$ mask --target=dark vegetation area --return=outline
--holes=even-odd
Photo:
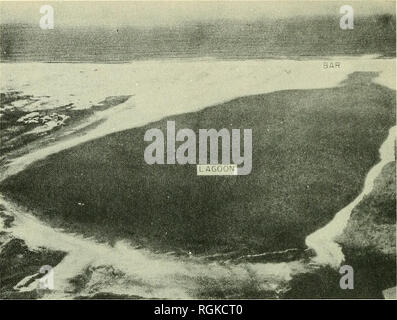
[[[25,299],[38,298],[44,294],[44,290],[39,289],[29,292],[20,292],[14,288],[18,283],[26,277],[32,276],[23,286],[27,286],[35,280],[42,277],[44,275],[39,273],[40,268],[44,265],[56,266],[65,256],[66,252],[56,251],[52,251],[45,248],[31,249],[27,246],[23,240],[13,237],[11,233],[6,231],[0,231],[0,299]],[[14,218],[4,213],[4,208],[0,204],[0,216],[4,222],[4,226],[6,230],[12,226]]]
[[[66,126],[80,122],[88,117],[93,115],[96,111],[100,111],[115,106],[128,100],[131,96],[113,96],[109,97],[97,104],[85,109],[74,109],[73,103],[53,108],[44,108],[32,111],[26,111],[30,104],[40,102],[40,97],[24,94],[19,91],[8,91],[10,92],[0,93],[0,157],[9,152],[22,147],[31,142],[39,138],[50,134]],[[12,103],[24,101],[24,107],[15,107]]]

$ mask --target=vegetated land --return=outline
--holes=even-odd
[[[390,162],[384,167],[380,176],[376,179],[374,189],[369,195],[364,198],[352,212],[348,225],[339,241],[346,247],[352,249],[371,249],[395,259],[396,255],[396,173],[395,162]]]
[[[328,267],[321,268],[312,273],[298,275],[290,283],[291,290],[287,291],[286,298],[351,298],[384,299],[384,290],[396,286],[396,179],[395,162],[389,162],[383,169],[380,175],[375,181],[374,189],[354,208],[347,226],[342,235],[337,240],[342,246],[345,257],[344,264],[352,266],[354,273],[354,290],[341,290],[339,283],[341,276],[338,271]]]
[[[304,240],[307,235],[329,222],[335,214],[359,194],[368,171],[378,160],[378,149],[387,136],[389,128],[395,124],[395,91],[371,82],[376,73],[352,73],[341,86],[327,89],[289,90],[238,98],[231,101],[196,112],[170,117],[142,127],[112,134],[53,155],[32,165],[22,172],[5,180],[0,189],[13,199],[25,205],[50,222],[77,231],[99,235],[106,239],[129,238],[141,244],[159,249],[178,249],[199,253],[230,252],[249,253],[304,247]],[[167,120],[175,120],[177,129],[190,128],[196,132],[200,129],[253,129],[253,170],[248,176],[196,176],[196,165],[147,165],[144,160],[144,150],[149,143],[143,139],[146,130],[159,127],[165,133]]]
[[[31,248],[27,246],[25,242],[21,239],[14,237],[11,232],[5,231],[0,231],[0,299],[21,299],[38,298],[45,292],[40,290],[28,291],[20,291],[15,287],[19,284],[21,288],[26,287],[39,278],[43,276],[39,271],[42,266],[46,265],[55,266],[63,259],[66,254],[65,252],[49,250],[45,248]],[[3,221],[5,230],[11,228],[14,221],[14,217],[6,214],[4,206],[0,205],[0,217]]]
[[[396,287],[396,162],[390,162],[383,169],[381,175],[376,179],[373,191],[361,201],[353,211],[347,227],[342,236],[338,241],[342,244],[345,254],[348,258],[347,263],[351,264],[354,268],[358,286],[366,288],[365,297],[372,297],[376,291],[378,298],[383,298],[385,289]]]
[[[5,93],[0,93],[0,152],[2,156],[12,151],[20,148],[44,136],[51,134],[65,126],[69,126],[85,120],[97,111],[104,110],[115,106],[128,100],[131,96],[111,96],[95,105],[93,105],[86,109],[74,109],[73,103],[65,105],[46,109],[45,102],[41,102],[42,97],[36,97],[32,95],[27,95],[17,91],[10,91]],[[34,104],[39,104],[38,108],[29,111],[25,109]],[[44,107],[40,108],[40,102]]]

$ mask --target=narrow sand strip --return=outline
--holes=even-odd
[[[316,255],[313,261],[319,264],[327,264],[338,268],[344,260],[342,249],[335,241],[336,238],[341,235],[346,227],[353,209],[362,201],[364,197],[372,192],[374,186],[374,182],[381,172],[384,166],[391,161],[395,161],[394,145],[395,141],[396,125],[389,130],[389,135],[379,150],[380,158],[380,162],[373,167],[367,174],[362,192],[348,205],[338,212],[335,216],[332,221],[322,228],[313,233],[306,238],[306,244],[309,248],[313,249]]]

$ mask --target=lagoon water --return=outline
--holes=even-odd
[[[166,116],[195,111],[238,97],[281,90],[327,88],[338,86],[351,73],[357,71],[376,72],[380,75],[374,81],[395,90],[395,59],[383,59],[372,56],[346,57],[341,56],[328,59],[341,62],[341,69],[331,71],[322,69],[323,59],[303,60],[239,60],[194,59],[137,61],[120,64],[81,63],[77,64],[63,63],[52,64],[42,63],[0,63],[1,92],[18,91],[41,98],[43,104],[19,105],[22,109],[32,111],[73,103],[75,108],[87,108],[109,96],[132,95],[131,99],[113,108],[99,112],[89,121],[103,120],[99,125],[82,135],[75,135],[71,132],[58,141],[53,141],[46,146],[12,158],[10,162],[1,168],[1,180],[22,171],[31,164],[50,155],[111,133],[140,126],[160,119]],[[146,249],[137,248],[126,241],[119,241],[113,246],[54,228],[38,220],[31,212],[2,197],[7,213],[15,217],[15,223],[10,230],[14,236],[23,239],[30,248],[44,247],[67,252],[67,256],[54,269],[57,288],[45,298],[68,298],[100,292],[149,298],[192,298],[205,295],[210,283],[213,290],[223,291],[227,297],[237,297],[234,292],[248,292],[250,286],[255,283],[252,295],[277,297],[284,291],[294,274],[310,271],[308,263],[301,260],[277,263],[221,262],[209,262],[199,257],[176,257],[172,254],[158,254]],[[70,289],[70,279],[88,271],[94,274],[78,293]],[[336,266],[342,261],[336,257],[330,261],[314,261],[319,264],[326,263]],[[17,290],[23,291],[35,290],[38,283],[34,282]],[[320,243],[320,247],[311,246],[318,253],[322,247]]]

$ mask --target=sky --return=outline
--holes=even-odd
[[[287,18],[295,16],[336,15],[341,16],[338,9],[343,5],[348,4],[353,7],[355,15],[363,15],[387,13],[395,14],[395,1],[376,1],[372,0],[356,1],[310,1],[306,0],[288,1],[201,1],[125,1],[59,1],[55,2],[47,1],[43,2],[35,1],[0,1],[0,23],[38,23],[42,15],[39,10],[42,5],[49,4],[53,6],[55,25],[64,26],[86,26],[90,25],[97,26],[103,25],[112,26],[142,26],[175,25],[187,22],[203,22],[221,19],[233,19],[247,21],[252,21],[263,18]]]

